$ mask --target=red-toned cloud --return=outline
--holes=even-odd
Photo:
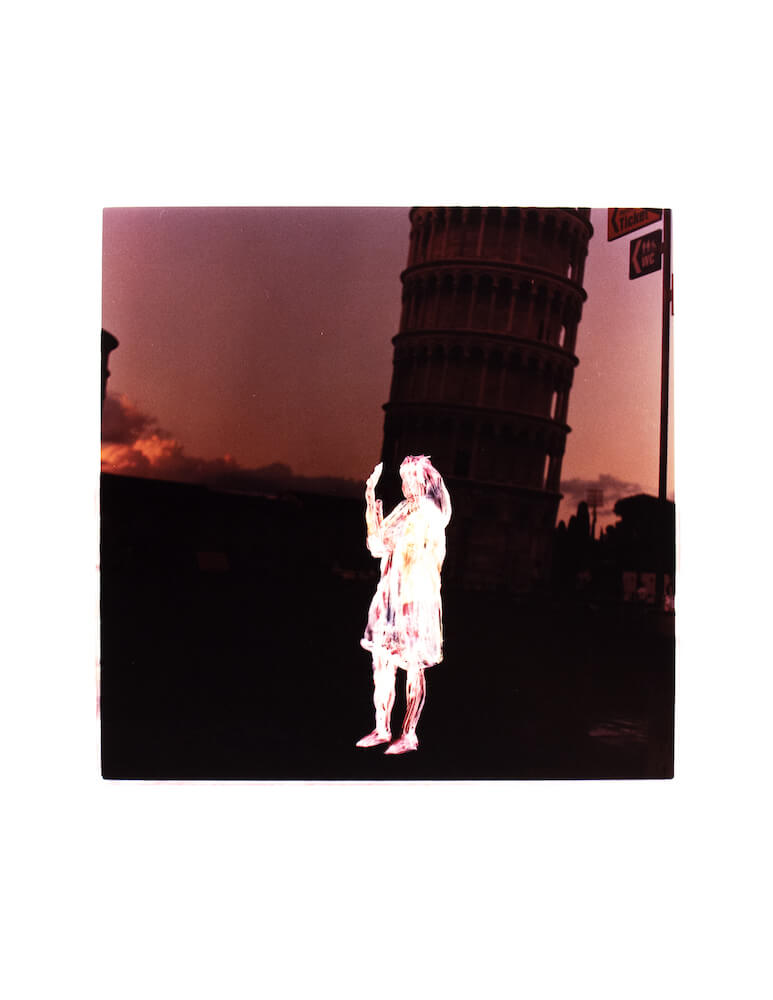
[[[125,395],[118,395],[108,394],[105,400],[102,413],[102,441],[112,444],[129,445],[141,438],[159,431],[156,422],[153,418],[137,409]]]
[[[258,468],[244,468],[229,453],[213,460],[188,455],[180,441],[159,427],[155,418],[142,412],[125,396],[107,395],[103,414],[101,466],[103,472],[209,485],[214,488],[253,491],[295,490],[357,496],[362,493],[362,485],[351,480],[328,477],[309,478],[295,475],[289,466],[278,462]]]
[[[588,490],[593,489],[600,489],[603,494],[603,503],[598,508],[599,513],[606,512],[612,512],[615,504],[621,498],[645,492],[639,484],[627,482],[609,474],[602,474],[596,479],[575,478],[562,481],[561,488],[565,502],[571,506],[587,500]]]

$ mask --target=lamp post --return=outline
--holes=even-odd
[[[603,507],[604,499],[603,489],[598,488],[589,488],[586,493],[586,501],[593,514],[591,533],[591,537],[595,540],[595,533],[598,507]]]

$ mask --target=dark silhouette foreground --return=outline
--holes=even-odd
[[[352,745],[369,721],[372,686],[370,656],[358,646],[375,581],[372,561],[362,543],[363,504],[316,497],[275,499],[211,493],[205,489],[104,476],[103,493],[101,718],[103,774],[107,778],[313,780],[576,778],[663,778],[673,772],[673,621],[644,606],[545,599],[537,603],[444,588],[444,660],[442,670],[427,672],[432,711],[421,719],[419,752],[395,757]],[[397,713],[406,708],[398,691]]]

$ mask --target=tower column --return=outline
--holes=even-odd
[[[582,248],[580,252],[580,256],[578,272],[576,281],[578,285],[582,286],[584,279],[584,273],[587,256],[587,248]]]
[[[401,306],[401,313],[399,325],[399,331],[401,332],[405,330],[406,326],[407,304],[407,292],[405,286],[403,286]]]
[[[471,283],[470,300],[468,306],[466,322],[466,328],[469,329],[472,327],[472,321],[474,309],[476,302],[479,280],[478,274],[471,276]]]
[[[424,383],[421,389],[421,395],[418,401],[428,400],[430,395],[429,390],[431,382],[432,366],[432,354],[428,351],[427,353],[424,377]]]
[[[544,308],[541,314],[541,320],[543,332],[542,339],[548,342],[550,319],[550,290],[546,288],[545,291],[545,299]]]
[[[506,333],[513,333],[513,328],[514,311],[516,300],[516,287],[515,282],[511,281],[511,291],[506,328]]]
[[[476,256],[481,258],[482,253],[484,234],[487,212],[487,208],[481,208],[481,213],[477,244],[476,249]]]
[[[419,326],[424,327],[428,325],[428,320],[430,301],[430,283],[426,281],[423,285],[423,290],[421,307],[419,321]]]
[[[493,278],[491,285],[491,293],[486,324],[488,330],[492,328],[493,315],[499,284],[499,278]]]
[[[507,368],[506,364],[506,360],[503,356],[499,381],[497,397],[497,406],[499,410],[504,410],[504,392],[506,373]]]
[[[429,260],[433,259],[433,253],[435,238],[435,225],[436,213],[431,211],[429,218],[429,237],[426,256]]]
[[[412,314],[412,329],[418,329],[420,326],[421,309],[423,304],[422,283],[421,279],[418,279],[414,286],[414,306]]]
[[[498,234],[497,248],[496,253],[498,258],[502,258],[503,254],[502,251],[504,234],[507,216],[507,207],[500,208],[500,222]]]
[[[567,328],[567,338],[569,350],[573,353],[575,353],[577,326],[577,320],[573,315]]]
[[[564,307],[564,298],[560,291],[556,293],[555,303],[556,307],[554,311],[556,322],[558,328],[556,334],[554,342],[560,346],[560,332],[562,323],[562,319]]]
[[[515,245],[515,260],[519,262],[521,258],[521,250],[524,226],[525,224],[524,213],[519,209],[517,210],[517,225]]]
[[[547,489],[552,492],[558,492],[560,488],[560,482],[561,454],[553,453],[550,457],[546,486]]]
[[[470,478],[477,478],[478,470],[478,462],[479,446],[481,429],[479,421],[473,421],[472,438],[470,453]]]
[[[438,320],[439,308],[442,290],[442,279],[438,279],[435,284],[435,296],[431,319],[430,323],[432,327],[436,329],[438,325]]]
[[[469,209],[463,208],[461,214],[461,221],[460,244],[459,255],[464,257],[467,239],[466,226],[469,215]]]
[[[532,324],[536,294],[536,287],[533,281],[530,284],[528,295],[528,303],[527,316],[525,326],[525,333],[527,337],[531,337]]]
[[[410,365],[405,384],[405,394],[404,398],[412,401],[415,397],[415,387],[417,366],[416,361],[416,355],[412,349],[408,356],[410,360]]]
[[[447,208],[444,211],[444,219],[445,223],[444,227],[441,250],[440,253],[444,259],[447,255],[447,247],[450,224],[451,216],[451,210]]]
[[[455,326],[457,301],[458,301],[458,293],[460,281],[460,275],[458,271],[454,271],[452,275],[452,296],[450,316],[450,326]]]
[[[445,388],[448,365],[448,349],[445,347],[443,354],[443,359],[438,389],[438,400],[441,401],[445,398]]]
[[[483,405],[484,399],[485,382],[489,360],[489,353],[485,352],[482,357],[481,370],[478,386],[478,389],[476,402],[478,406]]]
[[[560,392],[559,397],[559,402],[557,407],[558,419],[561,424],[566,424],[568,412],[568,391],[565,386]]]

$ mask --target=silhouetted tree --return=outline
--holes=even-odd
[[[662,501],[651,495],[640,494],[618,500],[613,511],[620,518],[613,537],[616,557],[621,569],[634,569],[638,571],[661,572],[673,574],[675,566],[675,507],[672,501]]]
[[[590,574],[590,589],[596,597],[619,597],[622,592],[622,573],[627,570],[642,572],[662,572],[673,577],[675,566],[675,504],[644,494],[639,494],[616,501],[614,511],[619,520],[605,529],[597,540],[592,539],[588,504],[582,501],[578,506],[576,514],[571,516],[567,525],[560,521],[554,536],[554,561],[553,586],[558,593],[571,593],[577,590],[578,581]]]
[[[577,512],[569,518],[568,527],[562,520],[556,529],[554,540],[554,564],[553,579],[554,587],[560,592],[574,592],[581,577],[592,570],[596,543],[591,536],[591,525],[588,504],[582,500],[578,505]]]

